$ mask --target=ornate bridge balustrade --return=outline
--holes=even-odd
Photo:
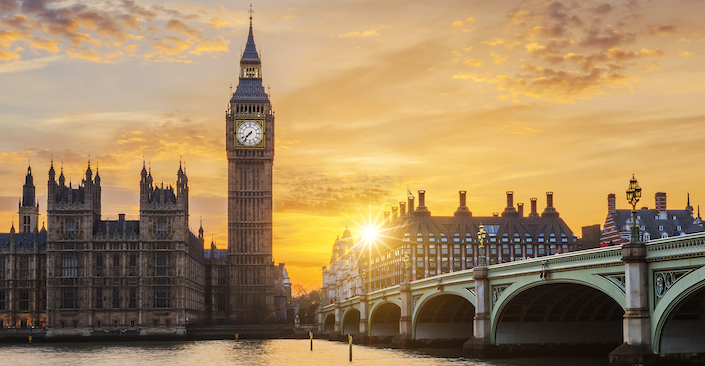
[[[486,357],[540,345],[602,345],[609,348],[619,346],[610,356],[615,363],[648,362],[650,356],[661,354],[705,354],[705,232],[621,246],[606,247],[524,260],[455,272],[404,283],[347,299],[322,308],[319,316],[320,332],[334,336],[354,333],[359,338],[376,340],[392,338],[397,346],[410,346],[419,342],[465,341],[464,347],[470,355]]]

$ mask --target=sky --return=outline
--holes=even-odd
[[[458,190],[466,190],[468,205],[475,216],[487,216],[506,207],[505,191],[514,191],[514,203],[538,197],[539,212],[546,205],[545,192],[554,191],[554,206],[578,237],[582,226],[605,223],[608,193],[617,193],[617,208],[628,208],[625,193],[633,173],[643,189],[641,205],[653,208],[655,192],[667,192],[669,208],[684,209],[688,192],[693,206],[704,204],[705,158],[705,32],[701,15],[705,13],[705,2],[695,0],[563,1],[267,0],[253,2],[255,38],[276,119],[274,178],[274,261],[285,263],[293,282],[309,288],[320,287],[321,267],[328,265],[334,240],[348,226],[355,232],[360,224],[406,199],[406,191],[426,190],[426,203],[433,215],[451,215],[458,205]],[[190,222],[194,232],[202,219],[207,244],[227,247],[225,116],[231,85],[237,85],[239,58],[247,38],[250,2],[217,0],[185,1],[157,0],[0,0],[0,231],[8,233],[13,221],[17,224],[17,207],[27,166],[31,163],[43,220],[45,216],[47,172],[52,158],[74,185],[79,183],[89,159],[102,176],[102,216],[138,215],[139,173],[146,160],[157,183],[175,184],[180,159],[185,166],[190,188]]]

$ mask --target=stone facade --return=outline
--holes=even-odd
[[[161,333],[185,334],[185,325],[190,322],[201,323],[205,321],[205,261],[203,253],[203,231],[197,237],[189,229],[188,206],[188,179],[182,168],[178,169],[176,187],[155,186],[150,172],[143,166],[140,183],[140,216],[129,220],[123,213],[113,220],[101,220],[101,181],[98,173],[93,177],[89,162],[83,181],[75,188],[66,185],[63,171],[56,181],[53,164],[49,172],[47,207],[47,286],[46,321],[47,335],[89,335],[96,331],[116,329],[127,330],[140,334]]]

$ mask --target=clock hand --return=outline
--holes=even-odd
[[[245,137],[246,140],[253,132],[254,131],[250,131]]]

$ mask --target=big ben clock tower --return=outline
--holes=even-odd
[[[226,147],[228,163],[228,258],[230,265],[230,321],[234,323],[259,322],[274,310],[274,266],[272,260],[272,178],[274,151],[274,115],[268,95],[262,83],[261,61],[254,42],[252,24],[252,9],[250,9],[250,25],[247,43],[240,62],[239,82],[231,97],[229,109],[226,113]]]

